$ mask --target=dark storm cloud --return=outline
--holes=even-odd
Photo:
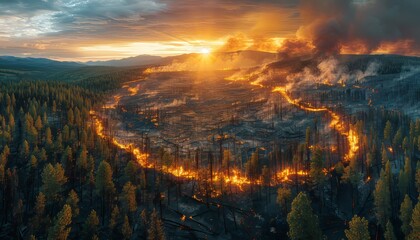
[[[418,52],[420,48],[420,28],[417,26],[420,21],[420,1],[416,0],[360,0],[356,1],[346,0],[342,0],[338,1],[334,0],[301,0],[300,12],[303,19],[303,26],[299,29],[299,34],[311,40],[320,52],[339,52],[343,46],[349,50],[364,52],[368,53],[377,50],[385,45],[392,45],[393,51],[400,53]]]

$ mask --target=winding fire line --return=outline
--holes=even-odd
[[[156,166],[154,161],[149,161],[149,155],[142,152],[140,148],[131,143],[125,143],[117,138],[106,134],[104,126],[100,117],[95,111],[91,111],[94,120],[93,125],[97,135],[102,138],[109,140],[112,144],[120,149],[132,154],[140,166],[144,168],[154,169],[181,179],[188,180],[199,179],[200,172],[196,169],[192,169],[182,166]],[[356,154],[358,149],[359,137],[351,125],[348,130],[340,115],[325,107],[317,108],[313,107],[309,104],[291,98],[284,87],[275,87],[271,92],[278,92],[291,104],[303,110],[313,112],[328,112],[332,120],[328,127],[338,131],[341,135],[346,136],[350,148],[343,159],[347,161],[353,158]],[[208,181],[212,181],[216,184],[221,181],[227,184],[238,187],[242,191],[244,186],[248,186],[252,184],[257,185],[265,185],[261,177],[258,179],[252,179],[245,174],[243,170],[233,167],[229,174],[223,168],[215,169],[212,175]],[[281,182],[285,182],[290,181],[291,176],[307,176],[309,172],[302,170],[297,170],[286,168],[272,175],[269,185],[274,186]],[[118,103],[121,96],[116,94],[114,101]],[[115,108],[117,104],[109,104],[110,108]],[[260,82],[257,86],[264,87]],[[129,95],[133,95],[132,90]]]
[[[329,109],[324,107],[318,108],[307,106],[303,103],[301,101],[292,99],[288,94],[286,89],[283,87],[275,87],[271,92],[277,92],[281,94],[289,103],[303,110],[314,112],[328,112],[332,120],[329,125],[329,127],[339,132],[341,135],[346,136],[349,145],[349,149],[344,158],[345,161],[349,161],[354,158],[359,148],[359,137],[353,126],[350,125],[349,129],[346,128],[344,122],[341,117],[341,116]]]
[[[132,154],[140,166],[144,168],[153,169],[182,179],[189,180],[199,179],[200,172],[195,169],[187,169],[182,166],[177,167],[173,166],[166,167],[164,166],[156,166],[153,161],[148,161],[149,155],[141,152],[140,148],[136,147],[131,143],[124,143],[116,138],[111,136],[108,136],[105,131],[104,125],[98,115],[94,110],[89,113],[93,116],[93,126],[98,136],[104,139],[109,140],[112,144],[120,149]],[[222,181],[226,184],[230,184],[233,186],[237,186],[239,190],[243,191],[245,186],[248,186],[252,184],[257,185],[265,185],[261,179],[262,178],[252,180],[240,169],[233,167],[228,175],[224,169],[215,169],[209,181],[212,181],[216,184]],[[308,172],[301,170],[297,171],[287,168],[278,172],[272,176],[269,185],[274,186],[281,182],[289,181],[291,175],[307,176]]]

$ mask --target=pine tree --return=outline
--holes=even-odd
[[[393,139],[393,144],[394,148],[397,148],[401,146],[403,138],[402,134],[402,130],[403,129],[399,128]]]
[[[112,171],[111,167],[109,163],[105,161],[102,161],[99,165],[96,176],[96,180],[95,185],[100,195],[115,191],[114,184],[112,178]]]
[[[370,239],[368,228],[368,222],[365,218],[361,218],[355,215],[349,223],[349,229],[345,230],[345,234],[348,240],[365,240]]]
[[[72,211],[70,206],[66,204],[65,204],[63,208],[57,215],[54,221],[54,223],[52,227],[50,227],[48,234],[48,240],[66,240],[72,228],[68,226],[71,225],[72,214],[71,213]]]
[[[59,194],[61,193],[63,184],[66,183],[67,179],[64,174],[64,171],[61,165],[62,164],[57,164],[54,166],[50,163],[45,166],[41,175],[42,177],[42,192],[44,193],[47,200],[50,203],[54,201],[59,199]]]
[[[386,174],[382,169],[381,172],[380,177],[376,184],[374,192],[374,202],[376,215],[379,225],[380,225],[384,228],[390,216],[391,212],[390,206],[391,202],[390,201],[390,197],[389,186]]]
[[[319,185],[323,183],[325,179],[325,175],[322,170],[323,170],[323,166],[322,151],[320,148],[316,147],[313,151],[313,157],[311,158],[310,167],[310,172],[309,174],[313,182],[317,185]]]
[[[396,237],[394,233],[393,227],[390,221],[388,220],[387,224],[386,225],[386,230],[384,236],[385,240],[396,240]]]
[[[45,201],[45,196],[41,191],[36,198],[36,201],[34,209],[35,213],[35,215],[32,219],[32,226],[35,232],[38,231],[39,227],[42,226],[42,225],[44,221],[45,209],[45,205],[46,199]]]
[[[405,195],[404,200],[401,204],[400,209],[400,215],[399,217],[402,223],[401,228],[401,230],[405,236],[408,236],[411,231],[410,220],[411,222],[413,208],[411,199],[410,198],[408,195]]]
[[[124,222],[122,226],[121,231],[123,235],[124,239],[130,239],[132,234],[132,230],[130,225],[129,220],[127,215],[125,215],[124,220]]]
[[[99,224],[99,220],[98,218],[95,210],[91,210],[91,211],[86,220],[84,224],[84,229],[83,231],[84,239],[92,239],[92,238],[97,232],[97,228]]]
[[[114,207],[111,213],[111,217],[109,223],[109,227],[111,231],[112,232],[117,224],[118,222],[119,217],[120,213],[118,206],[114,206]]]
[[[277,191],[277,204],[279,204],[283,210],[284,212],[288,212],[289,207],[292,194],[291,190],[288,188],[283,187],[279,187]]]
[[[123,205],[127,212],[131,213],[135,211],[136,211],[137,207],[135,191],[136,191],[136,187],[129,182],[126,183],[123,188],[122,197]]]
[[[289,230],[288,235],[292,240],[321,239],[321,231],[319,227],[318,221],[318,217],[314,214],[312,210],[310,201],[306,194],[301,191],[295,198],[292,203],[291,211],[287,217],[287,221],[289,225]]]
[[[77,217],[79,214],[79,205],[78,207],[79,199],[77,193],[73,190],[71,190],[66,200],[66,204],[68,204],[72,209],[72,215],[73,217]]]
[[[106,201],[115,191],[114,184],[112,178],[112,171],[111,167],[109,163],[105,161],[102,161],[99,165],[96,176],[96,179],[95,186],[99,195],[101,198],[101,212],[102,224],[104,224],[105,218],[105,207]]]
[[[412,218],[410,224],[412,231],[409,236],[409,240],[420,240],[420,201],[419,201],[414,208],[412,214]]]
[[[166,237],[165,236],[163,224],[157,213],[156,209],[153,209],[153,210],[150,216],[150,222],[147,239],[150,240],[165,240]]]

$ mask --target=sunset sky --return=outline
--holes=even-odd
[[[75,60],[80,61],[114,59],[146,54],[165,56],[204,51],[202,49],[227,50],[250,49],[268,51],[275,51],[286,38],[305,37],[311,39],[320,50],[327,46],[339,47],[341,52],[354,52],[355,45],[364,52],[372,52],[417,53],[420,31],[416,25],[419,19],[420,5],[418,0],[393,1],[389,0],[239,0],[213,0],[209,1],[193,0],[0,0],[0,55],[43,57],[61,60]]]
[[[257,38],[266,39],[271,37],[276,39],[293,35],[299,25],[299,13],[294,0],[264,1],[242,0],[238,1],[232,0],[201,1],[195,0],[42,0],[0,0],[0,55],[33,56],[69,60],[83,60],[119,58],[144,54],[149,54],[165,56],[193,52],[199,52],[204,48],[218,48],[231,36],[243,38]]]

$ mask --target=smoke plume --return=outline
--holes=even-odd
[[[301,0],[300,11],[303,23],[297,32],[298,38],[302,38],[311,42],[315,47],[318,53],[332,53],[332,54],[345,52],[356,53],[370,53],[375,52],[407,54],[415,55],[420,53],[420,28],[417,26],[420,21],[420,1],[416,0],[332,0]]]

